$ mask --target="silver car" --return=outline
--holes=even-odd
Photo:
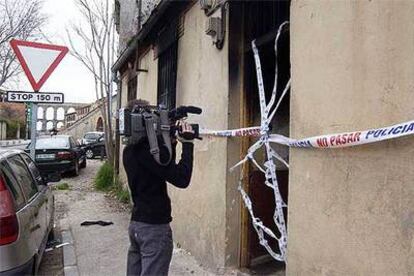
[[[27,154],[18,150],[0,149],[0,275],[27,275],[36,274],[50,233],[53,233],[54,215],[54,198],[51,190],[47,185],[47,181],[60,181],[60,176],[56,174],[46,177],[50,179],[42,179],[42,178],[35,164]]]

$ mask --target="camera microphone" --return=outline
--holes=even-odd
[[[194,106],[186,106],[186,111],[189,113],[196,114],[200,114],[202,113],[202,109],[198,107]]]

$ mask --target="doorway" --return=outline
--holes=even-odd
[[[290,36],[288,30],[282,33],[278,43],[278,59],[275,61],[274,42],[278,27],[284,22],[289,20],[290,14],[290,1],[244,1],[243,14],[245,19],[243,32],[245,44],[244,49],[244,60],[243,79],[246,98],[246,105],[248,126],[260,126],[260,110],[256,74],[256,69],[251,45],[251,41],[255,39],[259,52],[267,103],[271,96],[274,81],[276,61],[278,65],[278,84],[277,101],[290,77]],[[248,217],[249,223],[244,223],[242,227],[242,239],[246,245],[241,252],[241,264],[252,271],[263,275],[285,270],[284,263],[275,261],[260,244],[256,233],[252,225],[250,216]],[[276,235],[280,234],[273,220],[273,215],[275,208],[273,190],[265,185],[265,175],[251,164],[245,177],[247,179],[246,188],[253,203],[253,210],[256,216],[260,218],[267,227],[271,228]],[[290,110],[290,97],[287,93],[272,122],[272,133],[276,133],[289,136]],[[281,162],[277,161],[277,177],[280,191],[284,201],[288,202],[288,180],[289,170]],[[273,148],[288,162],[289,158],[289,148],[272,144]],[[265,152],[262,148],[256,152],[255,157],[259,164],[263,164],[266,157]],[[266,236],[273,250],[279,251],[277,241]],[[249,144],[253,144],[257,139],[250,138]],[[287,221],[287,208],[284,215]]]

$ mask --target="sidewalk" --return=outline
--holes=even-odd
[[[68,239],[67,235],[70,234],[73,240],[73,246],[65,246],[64,250],[65,268],[65,275],[126,275],[126,262],[129,243],[127,232],[130,214],[124,207],[112,199],[107,197],[104,193],[96,192],[92,189],[92,182],[97,169],[101,163],[97,160],[88,161],[87,169],[81,171],[79,177],[65,178],[61,181],[69,184],[71,190],[61,191],[55,191],[55,202],[56,212],[64,238]],[[200,267],[192,256],[179,249],[175,249],[169,275],[215,275]],[[114,225],[104,226],[95,225],[89,226],[79,226],[85,220],[97,220],[112,221]]]

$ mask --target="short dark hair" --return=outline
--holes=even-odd
[[[145,100],[141,99],[132,99],[134,100],[130,100],[127,104],[127,108],[130,110],[133,110],[135,106],[136,107],[144,107],[149,106],[149,102]]]

